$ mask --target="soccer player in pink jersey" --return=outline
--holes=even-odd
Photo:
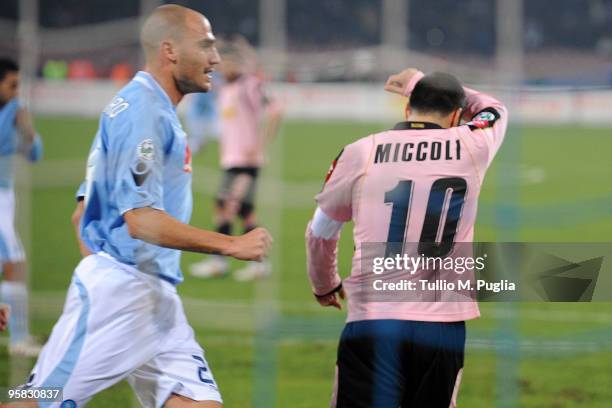
[[[479,193],[484,176],[503,140],[507,126],[507,111],[504,105],[493,97],[464,87],[451,75],[440,73],[426,74],[411,68],[390,77],[385,87],[387,91],[407,95],[406,121],[398,123],[393,129],[367,136],[345,147],[330,169],[323,189],[316,197],[318,207],[307,229],[307,268],[315,297],[321,305],[341,308],[340,298],[348,297],[348,319],[339,343],[336,382],[331,406],[357,408],[385,407],[436,408],[455,407],[463,367],[465,340],[465,321],[479,317],[478,305],[472,297],[462,301],[424,301],[384,302],[364,295],[370,271],[363,267],[367,245],[382,243],[389,250],[389,243],[428,245],[445,254],[460,250],[455,243],[472,241]],[[342,224],[352,220],[355,246],[351,275],[342,282],[337,270],[336,250]]]
[[[222,59],[219,70],[223,75],[225,82],[220,89],[218,98],[221,121],[220,154],[220,163],[223,170],[223,178],[217,194],[215,215],[216,231],[225,234],[231,234],[234,221],[239,217],[245,232],[255,229],[257,225],[255,210],[255,197],[258,174],[265,161],[265,149],[277,133],[282,114],[280,105],[265,94],[262,80],[254,73],[256,64],[254,52],[245,39],[240,38],[225,42],[219,48]],[[207,278],[227,275],[229,267],[227,258],[219,255],[213,255],[202,261],[192,265],[190,269],[192,276]],[[267,261],[259,262],[252,261],[235,273],[234,277],[241,282],[267,276],[270,272],[270,265]]]

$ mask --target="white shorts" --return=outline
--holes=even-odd
[[[15,199],[13,189],[0,188],[0,263],[9,262],[11,263],[25,261],[25,253],[20,239],[15,227],[14,221],[15,215]]]
[[[75,270],[69,289],[63,311],[40,355],[27,384],[33,387],[63,387],[63,400],[71,400],[80,408],[95,394],[126,378],[144,407],[162,407],[171,394],[175,393],[196,400],[222,401],[218,388],[204,356],[204,351],[195,340],[193,331],[187,321],[175,287],[169,283],[118,262],[107,255],[102,253],[84,258]],[[39,407],[60,407],[60,402],[50,404],[39,402]]]

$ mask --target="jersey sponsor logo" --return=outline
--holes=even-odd
[[[115,97],[107,106],[104,110],[104,113],[108,115],[111,118],[113,118],[125,110],[129,107],[129,103],[125,99],[121,97]]]
[[[338,155],[333,161],[326,175],[324,184],[325,183],[329,182],[328,181],[331,177],[336,167],[337,163],[341,156],[344,150],[343,148],[340,153]]]

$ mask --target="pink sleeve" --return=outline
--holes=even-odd
[[[338,287],[341,283],[341,279],[337,271],[337,245],[338,239],[325,239],[313,236],[311,228],[311,222],[307,227],[306,234],[307,268],[309,278],[314,294],[320,296],[328,294]]]
[[[474,137],[482,136],[487,145],[489,154],[489,165],[504,140],[508,122],[508,111],[504,104],[495,98],[487,94],[479,92],[469,88],[464,87],[466,95],[466,106],[464,112],[464,117],[470,122],[466,123],[474,133]]]
[[[324,186],[322,190],[315,198],[319,206],[331,219],[342,222],[349,222],[352,218],[352,206],[353,190],[355,183],[359,178],[363,170],[363,164],[360,155],[359,147],[355,143],[345,147],[333,162],[328,172]]]
[[[411,77],[410,81],[407,84],[405,89],[404,90],[403,95],[407,97],[409,97],[412,92],[412,91],[416,85],[425,75],[423,72],[419,71]]]

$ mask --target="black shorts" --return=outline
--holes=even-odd
[[[337,360],[338,374],[337,391],[337,408],[449,408],[451,401],[460,381],[460,374],[464,361],[465,335],[465,322],[444,323],[395,320],[368,320],[348,323],[344,328],[340,341]]]
[[[244,217],[250,214],[254,209],[255,198],[257,179],[259,172],[259,168],[253,167],[235,167],[224,170],[223,178],[217,193],[216,202],[218,207],[223,208],[231,199],[239,202],[240,206],[238,212],[240,216]],[[237,195],[236,191],[236,183],[242,179],[246,179],[246,184]]]

